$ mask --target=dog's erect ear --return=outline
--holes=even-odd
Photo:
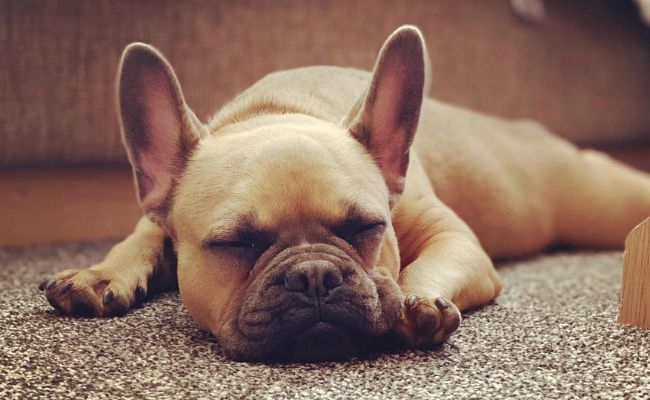
[[[133,170],[140,203],[146,215],[155,222],[162,225],[167,214],[173,188],[181,173],[191,153],[205,129],[185,103],[180,86],[170,65],[157,50],[147,44],[135,43],[128,46],[124,51],[120,65],[118,93],[122,132],[124,142]]]
[[[380,51],[374,70],[370,87],[364,98],[344,121],[352,135],[367,149],[381,169],[391,194],[391,202],[393,205],[404,189],[405,177],[409,160],[409,150],[416,131],[427,79],[428,60],[424,40],[419,30],[411,26],[404,26],[395,31],[387,40]]]

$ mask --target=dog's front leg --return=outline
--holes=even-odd
[[[418,346],[441,343],[447,340],[460,324],[461,318],[460,311],[487,303],[496,297],[500,290],[500,280],[489,257],[481,247],[476,237],[462,220],[432,194],[414,199],[406,199],[405,205],[397,207],[395,219],[400,222],[397,227],[402,255],[402,269],[399,276],[399,284],[405,296],[404,315],[397,329],[400,334],[406,338],[411,345]]]
[[[67,270],[56,274],[41,284],[49,303],[64,314],[79,316],[100,316],[105,317],[125,314],[130,307],[143,301],[147,295],[174,288],[176,284],[176,258],[169,239],[160,227],[144,217],[137,224],[134,232],[123,241],[114,246],[103,261],[86,269]]]

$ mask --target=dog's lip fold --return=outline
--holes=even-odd
[[[233,341],[223,342],[221,336],[219,339],[222,349],[227,357],[237,361],[250,362],[317,362],[346,360],[359,355],[365,351],[364,342],[372,338],[336,323],[323,321],[315,318],[298,329],[278,335],[261,336],[253,338],[243,335]]]
[[[323,301],[319,299],[294,299],[280,304],[275,310],[271,308],[261,308],[238,315],[237,327],[242,337],[252,342],[263,342],[268,340],[269,336],[278,338],[283,337],[289,339],[320,324],[324,326],[334,326],[349,331],[363,330],[355,322],[354,315],[347,315],[346,309],[335,301]]]

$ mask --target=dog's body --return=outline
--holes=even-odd
[[[298,359],[340,358],[354,353],[367,338],[395,334],[413,346],[443,342],[460,325],[460,311],[487,303],[497,296],[501,285],[490,258],[522,256],[558,243],[585,246],[620,246],[627,232],[650,213],[650,178],[594,152],[581,151],[532,122],[508,122],[422,98],[427,89],[426,50],[418,30],[407,26],[395,32],[384,45],[373,73],[333,67],[312,67],[270,74],[223,108],[207,125],[201,124],[186,106],[171,68],[153,48],[137,44],[126,50],[121,67],[120,104],[125,141],[134,169],[141,204],[148,217],[141,220],[134,233],[111,251],[102,263],[82,271],[63,271],[44,285],[49,302],[64,313],[103,316],[121,314],[149,293],[168,289],[175,281],[175,263],[183,302],[199,324],[214,333],[229,356],[239,359],[293,358]]]

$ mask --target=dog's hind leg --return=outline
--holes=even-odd
[[[621,247],[628,233],[638,224],[650,215],[650,175],[636,170],[621,163],[600,152],[588,150],[577,150],[554,180],[552,185],[553,189],[555,206],[557,242],[573,246],[588,247]]]
[[[160,227],[144,217],[137,224],[134,232],[124,240],[113,247],[102,262],[85,269],[67,270],[56,274],[41,284],[41,288],[50,304],[62,313],[75,316],[98,316],[105,317],[125,314],[129,308],[140,303],[152,293],[170,290],[176,287],[176,257],[172,248],[171,241]]]

